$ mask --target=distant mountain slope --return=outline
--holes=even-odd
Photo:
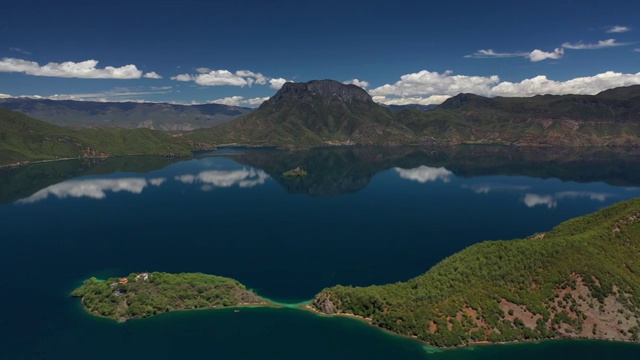
[[[97,129],[74,129],[61,127],[31,118],[21,113],[0,108],[0,165],[12,164],[20,162],[40,160],[52,160],[62,158],[84,157],[88,158],[121,155],[186,155],[191,154],[185,144],[179,143],[170,135],[164,132],[146,129],[138,129],[132,130],[115,128]]]
[[[432,345],[445,347],[466,345],[481,342],[502,342],[558,338],[588,338],[640,342],[640,198],[617,204],[592,214],[567,221],[548,232],[520,240],[483,242],[469,247],[441,261],[424,274],[410,280],[382,286],[356,287],[335,286],[324,290],[315,297],[312,307],[318,311],[329,314],[349,314],[366,318],[373,324],[399,334],[415,337]]]
[[[185,134],[186,138],[198,143],[223,144],[240,144],[254,146],[272,146],[295,149],[341,144],[376,145],[434,145],[491,144],[530,146],[640,146],[640,86],[608,90],[595,96],[582,95],[536,96],[529,98],[487,98],[471,94],[461,94],[449,99],[435,109],[424,111],[409,108],[393,111],[374,102],[366,91],[353,85],[345,85],[329,79],[304,83],[287,83],[255,112],[240,117],[226,124]]]
[[[595,95],[539,95],[531,97],[502,97],[488,98],[471,94],[460,94],[447,100],[438,107],[441,109],[458,111],[463,113],[469,118],[480,119],[499,116],[511,118],[529,119],[533,118],[538,119],[573,120],[583,122],[596,122],[619,123],[631,122],[636,124],[640,122],[640,85],[624,87],[607,90]]]
[[[256,145],[269,145],[298,148],[338,144],[381,144],[405,143],[412,138],[411,131],[396,121],[393,111],[373,102],[369,94],[361,88],[354,85],[347,85],[331,80],[318,80],[305,83],[287,83],[272,97],[261,105],[256,111],[238,118],[227,124],[210,129],[202,129],[189,134],[190,138],[200,142],[213,141],[217,143],[238,143]]]
[[[189,130],[216,125],[227,122],[238,116],[251,112],[253,109],[217,104],[187,105],[178,105],[162,103],[106,102],[56,100],[21,98],[0,99],[0,107],[21,112],[31,117],[54,124],[62,126],[101,127],[112,126],[131,129],[138,128],[147,128],[161,130]]]
[[[394,111],[399,111],[407,109],[412,109],[421,111],[425,111],[434,109],[438,107],[438,105],[434,104],[427,105],[415,104],[408,104],[404,105],[383,105]]]

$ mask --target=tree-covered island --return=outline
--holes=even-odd
[[[238,281],[229,278],[199,273],[188,273],[174,274],[159,272],[150,273],[132,273],[123,278],[112,278],[102,281],[93,277],[87,280],[70,294],[74,297],[81,297],[82,303],[86,310],[96,315],[111,318],[121,322],[131,319],[143,318],[171,311],[256,305],[269,305],[269,302],[261,298]]]

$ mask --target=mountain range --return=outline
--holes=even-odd
[[[144,128],[169,131],[174,130],[191,130],[204,127],[208,127],[227,122],[238,116],[251,112],[253,109],[240,107],[217,104],[183,105],[163,103],[107,102],[39,99],[27,98],[7,98],[0,100],[0,108],[18,111],[31,117],[61,126],[94,127],[117,127],[129,129]]]
[[[408,108],[397,111],[375,103],[366,91],[354,85],[346,85],[328,79],[304,83],[286,83],[278,92],[255,111],[239,117],[230,122],[207,129],[199,129],[184,135],[198,142],[220,144],[238,144],[254,146],[276,146],[281,148],[296,149],[335,145],[436,145],[491,144],[526,146],[640,146],[640,85],[608,90],[596,95],[548,95],[525,98],[488,98],[471,94],[460,94],[447,100],[437,108],[425,111]]]

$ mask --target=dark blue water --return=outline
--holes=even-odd
[[[575,352],[587,359],[640,356],[639,346],[594,342],[559,342],[506,346],[492,346],[430,354],[416,341],[393,336],[352,319],[323,317],[293,309],[243,309],[239,314],[224,310],[175,313],[121,324],[87,315],[68,293],[88,276],[108,277],[136,271],[202,272],[236,278],[262,295],[285,303],[307,300],[323,288],[337,284],[364,285],[401,281],[423,273],[440,260],[469,245],[483,240],[518,238],[549,229],[567,219],[640,195],[640,184],[608,161],[570,163],[578,181],[574,181],[554,163],[537,163],[530,166],[544,176],[518,175],[522,160],[516,159],[495,168],[473,165],[451,158],[357,154],[326,150],[299,155],[260,150],[240,151],[220,156],[177,162],[155,170],[124,166],[122,171],[77,170],[65,180],[38,187],[23,174],[3,172],[5,188],[30,184],[23,197],[18,189],[2,196],[12,200],[1,205],[2,245],[0,315],[0,359],[123,359],[146,358],[297,359],[528,358],[562,358],[564,352]],[[310,174],[308,179],[285,179],[280,173],[301,163]]]

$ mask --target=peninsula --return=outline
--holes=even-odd
[[[143,318],[172,311],[257,305],[269,306],[269,302],[261,298],[237,281],[229,278],[199,273],[189,273],[173,274],[160,272],[150,273],[132,273],[122,278],[110,278],[102,282],[94,277],[87,280],[70,294],[74,297],[80,297],[84,308],[92,314],[113,319],[122,322],[132,319]]]
[[[617,204],[592,214],[566,221],[550,231],[519,240],[482,242],[464,249],[435,265],[426,273],[408,281],[388,285],[363,287],[337,286],[325,289],[318,293],[309,308],[328,315],[349,315],[364,318],[371,324],[395,333],[415,338],[435,347],[457,347],[480,343],[494,343],[563,338],[580,338],[638,342],[640,334],[640,222],[640,198]]]

